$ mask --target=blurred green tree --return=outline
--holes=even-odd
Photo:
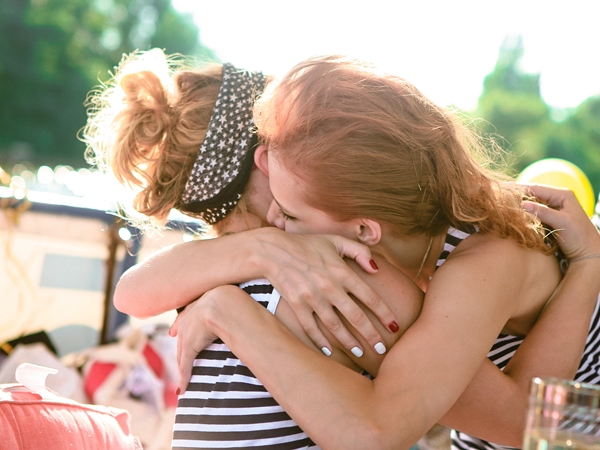
[[[498,59],[494,71],[484,78],[483,91],[478,103],[477,115],[485,120],[482,126],[483,131],[494,137],[499,144],[507,151],[507,161],[516,170],[520,170],[528,164],[543,157],[544,152],[538,137],[539,129],[550,124],[550,109],[540,95],[539,74],[527,74],[521,69],[520,64],[524,51],[523,42],[520,36],[506,38],[501,46]]]
[[[538,160],[552,157],[565,159],[579,166],[590,179],[596,195],[600,186],[600,97],[592,97],[570,111],[554,110],[544,102],[540,92],[539,74],[530,74],[523,71],[520,65],[524,52],[523,42],[520,36],[506,38],[501,47],[494,71],[485,78],[483,88],[475,115],[485,120],[480,125],[481,130],[494,139],[505,151],[504,159],[508,163],[511,173],[516,175],[528,165]]]
[[[136,49],[163,48],[168,53],[177,53],[215,59],[213,52],[200,44],[198,31],[190,15],[183,15],[175,11],[169,0],[3,0],[0,4],[0,129],[0,165],[10,166],[16,162],[28,161],[35,166],[64,164],[76,167],[85,167],[84,146],[77,138],[77,132],[85,124],[86,118],[84,103],[87,93],[101,81],[108,78],[108,72],[117,65],[123,55]]]

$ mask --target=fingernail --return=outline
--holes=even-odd
[[[321,350],[326,356],[331,356],[332,353],[331,352],[327,347],[322,347]]]
[[[377,265],[373,259],[372,259],[369,261],[371,266],[374,270],[378,270],[378,266]]]
[[[180,388],[177,388],[175,392],[176,395],[178,396],[180,393]]]
[[[363,351],[358,347],[353,347],[351,350],[352,353],[357,357],[361,357],[363,355]]]
[[[399,331],[399,327],[396,321],[389,323],[389,328],[391,332],[395,333]]]
[[[380,355],[385,353],[386,352],[386,348],[384,344],[381,341],[374,346],[375,351]]]

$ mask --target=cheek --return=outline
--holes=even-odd
[[[318,219],[311,221],[286,221],[286,226],[285,231],[292,233],[315,234],[339,234],[339,231],[336,227],[329,223],[324,222]]]
[[[287,233],[296,234],[311,234],[311,231],[307,231],[304,227],[300,226],[295,221],[291,221],[289,220],[287,221],[283,221],[283,228]]]

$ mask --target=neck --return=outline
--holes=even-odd
[[[423,234],[419,235],[397,237],[388,232],[384,232],[380,243],[371,250],[383,257],[389,262],[401,270],[418,285],[421,289],[426,290],[427,285],[436,268],[436,264],[443,247],[445,239],[445,233],[441,233],[437,235],[433,236]]]
[[[241,232],[256,228],[260,228],[264,225],[260,218],[253,214],[249,213],[243,214],[238,211],[234,211],[227,216],[226,221],[223,227],[220,231],[220,235],[223,235]]]

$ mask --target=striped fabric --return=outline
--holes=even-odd
[[[191,381],[186,391],[179,398],[173,436],[172,449],[202,448],[206,450],[215,449],[264,449],[277,450],[300,449],[319,449],[287,414],[252,373],[229,349],[221,340],[217,340],[195,358]],[[274,314],[280,297],[277,291],[265,280],[256,280],[239,286]]]
[[[600,384],[600,296],[592,317],[585,350],[574,380],[594,384]],[[499,369],[504,369],[522,342],[524,338],[508,335],[499,335],[488,355],[488,357]],[[482,449],[488,450],[505,449],[512,448],[494,444],[471,436],[453,429],[451,433],[452,449],[457,450]],[[449,254],[469,234],[450,228],[442,254],[437,264],[438,268],[444,262]]]

